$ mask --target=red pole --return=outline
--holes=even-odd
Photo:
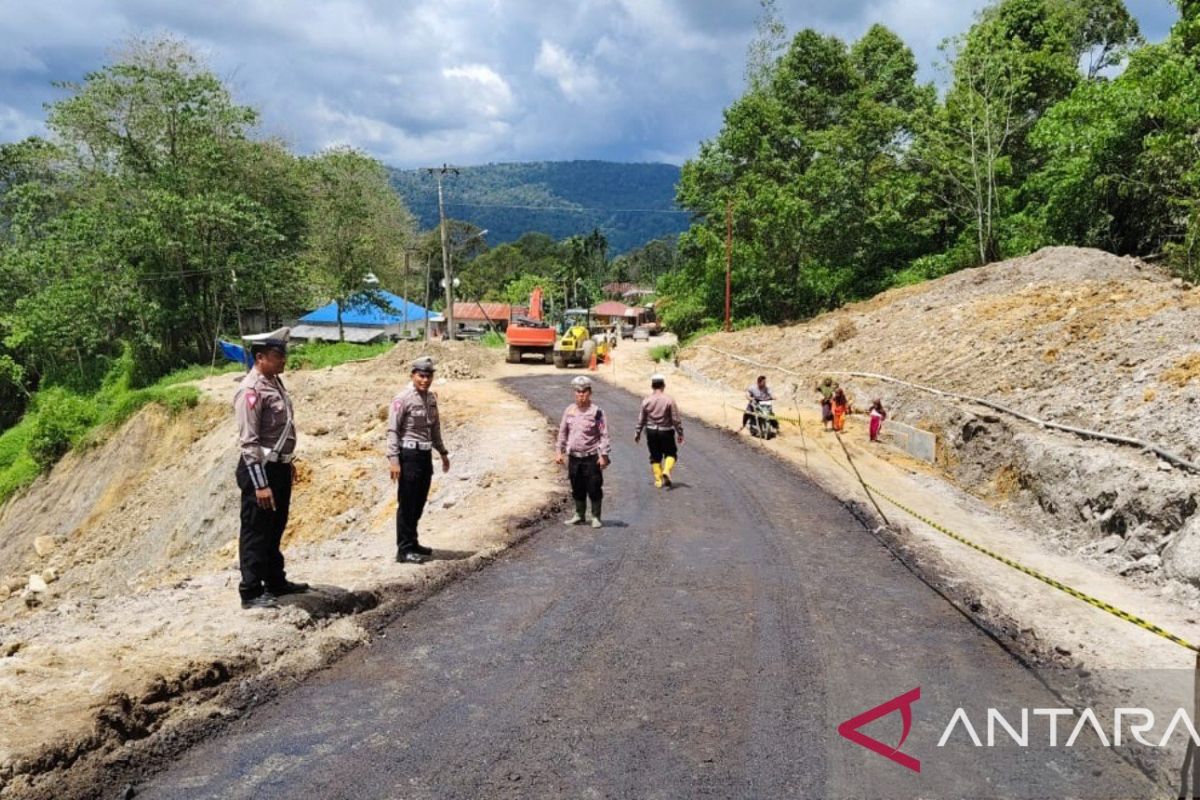
[[[727,199],[726,210],[726,225],[727,229],[726,246],[725,302],[724,330],[727,332],[731,331],[731,277],[732,241],[733,201],[731,197]]]

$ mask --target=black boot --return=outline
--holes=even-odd
[[[564,522],[565,525],[574,525],[581,524],[585,521],[586,513],[586,500],[575,500],[575,512],[573,516]]]

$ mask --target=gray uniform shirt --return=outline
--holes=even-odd
[[[683,436],[682,418],[677,405],[673,398],[664,392],[655,392],[643,399],[635,432],[635,436],[640,436],[644,429],[648,427],[659,429],[674,429],[678,436]]]
[[[580,456],[597,454],[608,457],[610,453],[610,439],[605,415],[600,408],[593,404],[585,410],[581,410],[576,404],[572,404],[565,409],[561,420],[557,442],[557,452]]]
[[[425,449],[434,449],[444,456],[448,453],[442,439],[437,395],[430,390],[422,394],[411,384],[393,399],[390,407],[387,428],[387,457],[392,464],[398,465],[402,442],[412,442]]]
[[[239,439],[239,448],[255,489],[266,488],[268,484],[264,467],[268,461],[275,460],[271,453],[286,456],[295,452],[296,440],[292,403],[284,385],[278,377],[267,378],[256,367],[251,369],[241,381],[234,397],[233,404]]]

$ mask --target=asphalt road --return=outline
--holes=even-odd
[[[644,447],[631,442],[638,398],[600,384],[595,399],[607,411],[614,438],[613,464],[606,474],[605,528],[549,526],[491,566],[436,595],[398,620],[378,638],[203,745],[139,788],[138,798],[887,797],[1151,796],[1155,789],[1109,750],[1082,743],[1071,749],[967,746],[962,736],[937,746],[952,708],[1060,706],[1014,659],[896,561],[840,504],[799,475],[729,433],[689,424],[673,491],[652,487]],[[903,752],[922,761],[919,774],[837,735],[837,724],[919,685],[922,693]],[[555,422],[572,395],[563,372],[521,379],[511,386]],[[899,713],[862,730],[894,745],[901,738]],[[983,736],[983,711],[971,715]]]

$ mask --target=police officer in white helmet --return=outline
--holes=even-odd
[[[561,464],[566,460],[576,513],[564,524],[577,526],[586,520],[587,502],[591,501],[591,527],[602,528],[603,471],[609,465],[611,447],[606,416],[600,408],[592,403],[592,382],[586,376],[577,376],[572,382],[576,401],[565,409],[560,423],[556,449],[556,463]]]

